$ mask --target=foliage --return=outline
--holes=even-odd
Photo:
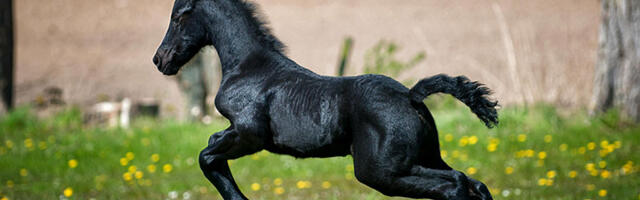
[[[365,57],[364,72],[368,74],[381,74],[396,78],[403,72],[414,67],[426,58],[426,54],[424,52],[420,52],[415,55],[408,61],[403,61],[396,58],[396,54],[400,48],[395,43],[383,40],[377,43],[374,47],[366,52]],[[407,80],[406,81],[402,81],[403,83],[412,81]]]
[[[50,118],[38,119],[27,109],[21,108],[0,119],[0,198],[19,199],[91,199],[221,199],[216,191],[200,173],[196,157],[205,144],[210,134],[226,127],[229,123],[219,119],[209,126],[194,124],[181,124],[170,121],[139,120],[133,123],[131,129],[114,129],[83,127],[80,112],[73,108]],[[454,167],[487,184],[497,199],[637,199],[640,167],[640,127],[627,125],[621,126],[614,114],[591,119],[582,112],[561,115],[553,106],[539,105],[531,107],[509,107],[501,110],[501,124],[495,129],[488,129],[465,107],[445,96],[433,96],[426,103],[431,107],[439,129],[444,159]],[[380,194],[354,180],[351,157],[320,159],[300,159],[272,154],[265,151],[230,162],[232,170],[241,188],[250,199],[386,199]]]

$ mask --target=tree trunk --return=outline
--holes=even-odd
[[[13,106],[13,55],[14,51],[13,46],[13,15],[12,10],[13,8],[11,0],[0,0],[0,91],[2,98],[2,102],[0,106],[0,113],[2,109],[7,110],[11,109]]]
[[[595,70],[595,75],[593,96],[591,104],[592,111],[597,112],[602,112],[614,107],[620,108],[624,116],[638,122],[640,121],[640,7],[640,1],[636,0],[602,0],[602,21],[600,32],[598,55]]]

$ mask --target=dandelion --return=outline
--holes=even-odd
[[[570,178],[575,178],[577,176],[577,172],[573,170],[569,172],[568,175]]]
[[[158,162],[159,160],[159,155],[157,154],[152,154],[151,157],[152,162]]]
[[[446,158],[447,156],[447,151],[446,150],[442,150],[441,152],[441,156],[442,158]]]
[[[593,163],[587,163],[585,166],[586,169],[590,171],[595,169],[594,165],[595,166]]]
[[[631,173],[633,170],[633,163],[632,161],[628,161],[625,165],[623,165],[622,169],[622,173],[625,174]]]
[[[47,147],[47,143],[44,141],[42,141],[38,143],[38,146],[40,150],[45,150]]]
[[[467,145],[469,142],[469,140],[467,136],[463,136],[459,141],[459,146],[463,147]]]
[[[472,145],[476,144],[478,141],[478,137],[474,135],[468,138],[468,140],[469,144]]]
[[[621,141],[616,141],[614,142],[614,146],[617,150],[617,148],[621,148]]]
[[[260,184],[256,183],[252,183],[254,184],[251,184],[251,188],[253,191],[257,191],[260,190],[261,187]]]
[[[73,195],[73,191],[71,187],[66,187],[68,188],[64,189],[63,193],[65,197],[71,197]]]
[[[300,189],[310,188],[311,186],[311,182],[307,181],[299,181],[296,183],[296,187]]]
[[[592,150],[595,149],[596,144],[593,142],[591,142],[587,144],[587,146],[588,150]]]
[[[68,166],[71,168],[76,168],[78,164],[77,160],[73,159],[72,159],[68,161]]]
[[[129,160],[125,158],[121,158],[120,161],[121,166],[125,166],[128,165]]]
[[[552,136],[550,135],[546,135],[544,136],[544,140],[546,143],[550,143],[552,140]]]
[[[599,175],[599,171],[597,170],[591,170],[590,173],[591,176],[598,176]]]
[[[605,149],[601,149],[599,152],[600,157],[604,157],[609,154],[609,153],[610,152]]]
[[[163,165],[163,171],[164,173],[168,173],[172,171],[173,168],[171,164],[167,164]]]
[[[541,159],[545,159],[547,157],[547,153],[543,151],[542,151],[538,153],[538,158]]]
[[[12,180],[8,180],[6,183],[7,187],[9,188],[13,188],[15,184]]]
[[[606,161],[600,161],[598,165],[599,165],[600,168],[605,168],[607,164]]]
[[[520,142],[525,142],[527,138],[528,137],[524,134],[520,134],[517,136],[517,140]]]
[[[274,178],[273,184],[277,186],[281,185],[282,183],[282,179],[280,178],[276,178],[275,180]]]
[[[598,195],[601,197],[605,197],[607,194],[607,190],[603,189],[601,189],[600,191],[599,189]]]
[[[547,184],[547,179],[543,178],[540,178],[538,181],[538,185],[541,186],[543,186]]]
[[[556,175],[556,171],[555,170],[551,170],[549,171],[548,171],[546,175],[547,175],[548,178],[554,178]]]
[[[137,171],[137,167],[134,165],[133,165],[128,168],[128,172],[133,173]]]
[[[129,160],[135,159],[133,158],[135,157],[134,153],[130,152],[127,152],[125,155],[125,157]]]
[[[122,177],[124,177],[122,178],[126,181],[128,181],[132,180],[132,176],[130,172],[125,172]]]
[[[331,187],[331,183],[327,181],[323,181],[321,185],[322,188],[327,189]]]
[[[19,172],[20,176],[24,176],[23,177],[28,175],[28,170],[24,168],[21,168]]]
[[[285,189],[281,187],[278,187],[274,188],[274,194],[279,195],[284,193],[285,191]]]
[[[496,151],[497,147],[497,144],[493,143],[491,143],[487,146],[487,150],[490,152],[492,152]]]
[[[471,175],[475,174],[477,171],[477,169],[473,167],[468,167],[470,168],[467,168],[466,172]]]
[[[444,138],[445,140],[445,141],[449,142],[453,140],[453,136],[450,134],[446,134]]]
[[[563,143],[563,145],[562,143],[559,147],[560,151],[566,151],[568,149],[568,145]]]
[[[14,145],[13,141],[9,140],[5,140],[5,145],[8,149],[12,149]]]
[[[140,171],[136,171],[134,174],[135,178],[138,179],[142,179],[144,174],[144,173]]]
[[[4,196],[1,198],[0,199],[1,200],[9,200],[8,197]]]
[[[156,169],[156,166],[152,164],[151,164],[147,166],[147,170],[151,173],[155,173]]]
[[[345,166],[345,170],[349,172],[353,172],[354,171],[354,167],[353,164],[349,164]]]
[[[30,138],[28,138],[24,140],[24,144],[26,148],[31,149],[33,148],[33,140]]]
[[[608,144],[609,146],[609,141],[608,140],[604,140],[600,142],[600,147],[604,149],[607,148]]]
[[[505,170],[505,174],[507,174],[508,175],[513,173],[514,169],[513,167],[507,167]]]
[[[611,173],[607,170],[602,170],[601,174],[600,174],[602,178],[606,179],[610,177],[611,175]]]
[[[580,147],[578,150],[579,153],[581,154],[585,154],[586,150],[586,148],[584,147]]]

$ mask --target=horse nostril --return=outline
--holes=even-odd
[[[158,55],[155,55],[153,58],[153,63],[156,65],[158,65],[160,61],[160,59]]]

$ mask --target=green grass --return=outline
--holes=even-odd
[[[72,108],[49,118],[41,119],[34,117],[28,109],[21,108],[0,119],[0,198],[17,199],[47,199],[64,198],[65,189],[70,188],[73,192],[68,199],[167,199],[173,191],[181,200],[186,193],[193,199],[221,199],[216,191],[202,175],[197,164],[197,154],[205,146],[209,135],[226,127],[227,121],[217,119],[212,125],[184,124],[168,121],[137,120],[130,129],[113,129],[82,126],[81,112]],[[440,133],[440,139],[445,160],[454,167],[487,184],[497,199],[639,199],[640,172],[640,127],[626,123],[611,113],[591,119],[582,112],[560,114],[552,106],[510,107],[501,110],[499,128],[488,129],[465,108],[447,98],[438,97],[427,104],[432,108]],[[381,194],[357,182],[354,177],[350,157],[323,159],[298,159],[261,152],[230,162],[232,170],[241,188],[250,199],[385,199]],[[151,157],[155,153],[160,157],[155,163]],[[71,160],[78,161],[75,168],[70,167]],[[601,190],[607,190],[605,197],[598,196]],[[149,164],[155,166],[155,172],[148,171]],[[171,171],[164,172],[164,166],[171,166]],[[568,176],[571,171],[575,171],[576,177]],[[513,169],[510,175],[506,173],[507,168]]]

